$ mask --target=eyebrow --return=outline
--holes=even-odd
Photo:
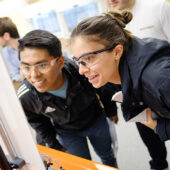
[[[41,60],[35,63],[34,65],[46,62],[49,60],[45,59],[42,59],[44,60]],[[29,65],[31,64],[21,61],[21,64],[28,65]]]

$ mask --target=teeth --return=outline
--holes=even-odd
[[[92,79],[96,77],[97,76],[90,76],[92,77],[88,77],[88,79]]]
[[[42,81],[36,81],[33,83],[40,83],[44,81]]]
[[[36,85],[43,83],[43,81],[38,81],[33,83],[35,84]]]

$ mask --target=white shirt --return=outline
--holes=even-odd
[[[167,1],[169,0],[136,0],[135,6],[133,8],[131,12],[133,13],[133,17],[132,21],[128,24],[127,23],[126,29],[130,30],[133,34],[134,35],[140,38],[150,37],[157,38],[170,41],[170,2]]]

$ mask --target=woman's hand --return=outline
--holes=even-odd
[[[145,122],[141,122],[141,123],[150,128],[154,130],[157,125],[157,121],[152,118],[152,112],[150,108],[147,108],[146,112],[147,116],[146,114],[147,118],[147,121]]]

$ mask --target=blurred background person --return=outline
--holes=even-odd
[[[123,10],[127,9],[131,11],[133,15],[133,18],[131,22],[126,25],[126,29],[130,30],[133,34],[141,38],[150,37],[166,40],[170,42],[170,30],[169,32],[170,24],[170,3],[166,0],[153,0],[155,1],[150,0],[144,1],[146,0],[105,0],[109,8],[115,10]],[[147,147],[149,152],[152,159],[150,162],[150,165],[151,169],[164,169],[168,167],[168,163],[166,159],[167,155],[166,147],[164,142],[162,142],[157,134],[151,129],[144,125],[140,123],[136,123],[139,133],[143,141]]]
[[[123,10],[127,9],[131,11],[133,15],[133,19],[130,23],[126,25],[126,29],[130,30],[133,34],[141,38],[149,37],[162,39],[164,40],[168,40],[170,43],[170,34],[169,30],[170,22],[170,2],[167,0],[153,0],[155,1],[149,0],[105,0],[108,5],[109,9],[119,10]]]
[[[13,22],[9,17],[1,17],[0,20],[0,44],[3,48],[3,54],[10,73],[10,76],[13,82],[16,82],[21,81],[22,77],[20,73],[20,62],[18,56],[18,45],[19,33],[16,26]]]

